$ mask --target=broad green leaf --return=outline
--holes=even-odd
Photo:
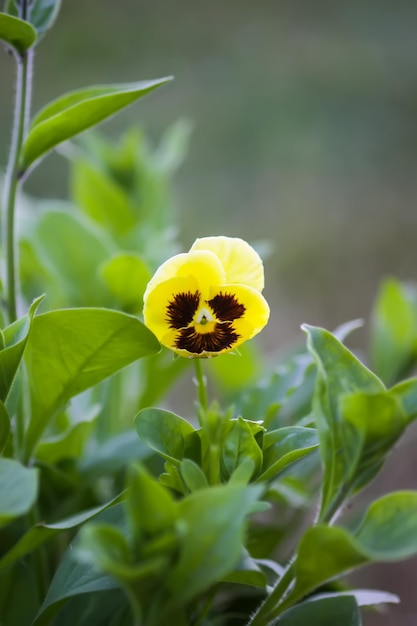
[[[392,279],[387,279],[381,286],[374,308],[371,341],[371,361],[375,370],[386,384],[393,384],[403,375],[405,375],[417,356],[417,292],[415,286],[407,285]]]
[[[61,4],[61,0],[33,0],[30,9],[30,21],[33,25],[38,33],[38,37],[41,37],[47,29],[50,29],[57,17]]]
[[[104,120],[142,97],[157,87],[168,82],[170,77],[156,80],[128,84],[91,87],[64,95],[43,108],[33,121],[22,150],[21,172],[25,172],[32,164],[56,146]]]
[[[258,420],[262,419],[266,428],[271,429],[291,423],[304,416],[310,409],[311,401],[316,375],[310,354],[297,354],[278,366],[277,370],[242,394],[237,406],[238,413],[246,419]]]
[[[7,443],[10,433],[10,418],[6,408],[0,400],[0,454],[2,453]]]
[[[71,169],[71,186],[72,196],[77,206],[82,210],[94,221],[109,232],[118,236],[124,234],[133,228],[138,218],[135,212],[135,208],[128,194],[111,178],[107,172],[96,165],[86,160],[76,160]]]
[[[49,275],[49,284],[44,284],[45,291],[49,293],[48,304],[51,308],[62,308],[68,306],[110,306],[113,301],[100,275],[99,267],[114,254],[116,250],[115,245],[107,234],[82,215],[66,210],[46,210],[40,216],[35,228],[32,244],[39,260]]]
[[[178,516],[177,505],[169,491],[159,484],[142,466],[135,464],[129,468],[127,483],[127,510],[132,533],[137,545],[145,538],[154,536],[167,530],[172,529]]]
[[[323,329],[304,325],[303,328],[308,336],[307,345],[316,363],[318,371],[315,392],[313,400],[313,408],[320,441],[320,449],[324,471],[323,488],[321,506],[321,518],[330,510],[345,482],[350,465],[345,455],[340,453],[344,448],[344,436],[343,421],[339,412],[340,396],[357,392],[372,394],[385,393],[384,384],[344,346],[329,332]]]
[[[135,428],[141,440],[154,450],[168,460],[178,463],[183,459],[186,447],[186,439],[195,432],[191,424],[182,418],[175,414],[161,409],[153,408],[148,408],[140,411],[135,419]]]
[[[159,343],[151,332],[136,318],[119,312],[103,309],[81,308],[55,311],[37,316],[34,320],[26,351],[26,359],[29,375],[32,412],[25,443],[25,451],[27,458],[32,453],[50,419],[57,411],[62,410],[70,398],[91,387],[137,359],[159,351]]]
[[[8,568],[17,561],[40,545],[44,543],[57,534],[73,529],[107,510],[112,507],[121,500],[122,495],[120,495],[105,504],[74,515],[63,520],[49,524],[43,523],[32,527],[0,560],[0,571]]]
[[[22,56],[36,41],[36,30],[26,21],[22,20],[17,17],[4,13],[0,13],[0,40],[2,40],[12,47]]]
[[[190,490],[191,492],[196,491],[200,489],[208,487],[208,482],[206,477],[200,466],[190,459],[185,459],[181,461],[180,468],[181,475],[186,485]]]
[[[36,469],[30,469],[25,467],[18,462],[14,460],[6,458],[0,458],[0,527],[6,524],[11,520],[28,512],[32,507],[36,500],[38,491],[38,474]]]
[[[100,272],[109,291],[115,297],[116,301],[121,308],[129,312],[136,312],[141,310],[143,305],[143,297],[147,284],[151,277],[151,273],[147,265],[139,256],[132,253],[123,253],[114,256],[103,264],[100,268]]]
[[[56,616],[51,625],[52,626],[88,626],[131,626],[131,619],[126,607],[127,601],[126,596],[121,589],[108,589],[104,591],[98,591],[85,594],[71,598],[62,608]]]
[[[32,323],[32,320],[37,308],[42,300],[44,296],[34,301],[30,307],[27,314],[3,330],[4,347],[0,352],[0,401],[5,402],[7,398],[25,349]]]
[[[361,626],[362,622],[360,612],[357,604],[353,596],[336,596],[317,599],[313,598],[288,610],[275,622],[276,626],[306,626],[307,623],[310,626]]]
[[[369,507],[361,524],[355,534],[355,538],[362,548],[373,560],[384,561],[395,561],[407,558],[417,553],[417,534],[415,530],[417,526],[417,491],[400,491],[388,494],[373,502]]]
[[[103,573],[92,567],[90,563],[81,561],[75,558],[75,553],[80,541],[77,536],[73,543],[69,546],[60,562],[42,605],[32,626],[49,626],[53,617],[62,606],[72,597],[99,591],[107,592],[119,586],[117,582],[108,575]],[[113,525],[127,532],[124,523],[123,507],[119,504],[102,511],[97,517],[97,521]]]
[[[366,513],[362,522],[354,535],[343,528],[319,525],[308,529],[300,541],[294,566],[295,586],[278,610],[278,612],[291,605],[324,583],[337,577],[341,574],[363,564],[375,561],[385,562],[402,560],[417,553],[417,535],[415,531],[417,523],[417,491],[393,492],[372,503]],[[316,566],[320,562],[320,569]]]
[[[86,444],[93,430],[98,411],[89,419],[83,420],[71,425],[61,434],[54,437],[50,437],[40,442],[36,451],[36,458],[41,462],[52,465],[64,459],[78,459],[82,454]]]
[[[174,604],[182,605],[232,571],[238,563],[243,547],[245,520],[261,493],[261,488],[230,485],[198,490],[179,502],[179,516],[182,522],[182,545],[177,563],[167,573],[166,583],[172,594]]]
[[[407,420],[409,424],[417,418],[417,378],[412,378],[399,383],[390,389],[390,395],[397,398],[400,402]]]
[[[262,465],[262,461],[263,457],[261,448],[262,440],[258,441],[257,436],[263,438],[263,427],[257,424],[248,422],[241,418],[229,421],[229,429],[223,441],[221,456],[221,462],[222,472],[227,481],[241,464],[251,461],[253,465],[253,472],[256,476]]]
[[[89,479],[114,474],[118,471],[125,468],[129,463],[143,459],[151,454],[150,449],[138,439],[137,435],[132,429],[118,434],[103,442],[92,442],[84,456],[80,461],[79,468],[82,474],[87,474]]]
[[[387,392],[376,394],[359,393],[343,395],[340,399],[340,426],[341,438],[344,443],[342,453],[345,458],[346,473],[345,478],[346,484],[351,484],[352,488],[356,491],[363,487],[372,479],[382,466],[388,453],[403,433],[408,423],[407,418],[397,397]]]
[[[281,472],[291,464],[309,454],[318,448],[319,444],[316,429],[297,427],[287,427],[267,432],[264,437],[263,458],[263,462],[261,474],[257,480],[260,481],[270,480],[277,477]]]
[[[38,591],[36,575],[33,569],[27,566],[27,563],[21,562],[7,572],[2,572],[0,588],[0,613],[2,626],[27,626],[31,624],[38,607]]]

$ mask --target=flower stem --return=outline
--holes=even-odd
[[[198,397],[199,409],[199,417],[201,425],[203,426],[202,422],[202,416],[201,414],[205,415],[207,411],[208,407],[208,400],[206,378],[203,372],[202,360],[199,358],[195,358],[194,361],[196,377]]]
[[[30,87],[33,52],[30,50],[22,54],[15,52],[17,64],[17,75],[13,130],[11,146],[5,180],[3,206],[3,248],[6,253],[6,273],[5,280],[7,304],[9,323],[15,322],[17,315],[17,287],[16,264],[15,217],[15,207],[20,178],[19,171],[19,161],[26,128],[28,123],[30,102]],[[20,7],[20,19],[26,19],[28,0],[22,0]]]

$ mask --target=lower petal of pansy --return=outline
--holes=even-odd
[[[212,287],[210,294],[210,301],[214,303],[217,308],[219,318],[223,321],[232,321],[236,329],[241,328],[239,335],[245,335],[242,342],[251,338],[261,331],[267,323],[269,319],[270,309],[265,299],[256,289],[242,285],[234,285]],[[228,301],[230,304],[229,308],[227,305]]]

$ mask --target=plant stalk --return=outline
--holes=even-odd
[[[30,50],[22,54],[15,52],[17,68],[16,90],[12,139],[4,186],[3,207],[3,247],[6,257],[6,267],[5,282],[8,318],[9,323],[13,323],[17,318],[17,292],[16,253],[15,220],[15,211],[16,199],[20,181],[19,162],[23,143],[28,124],[29,116],[31,88],[30,89],[33,51]],[[28,0],[22,0],[20,7],[20,18],[24,20],[27,16]]]
[[[196,376],[197,389],[199,406],[199,418],[201,423],[202,417],[201,413],[206,414],[208,407],[208,400],[206,380],[203,371],[202,363],[200,358],[195,358],[194,361]],[[203,426],[202,422],[200,426]]]

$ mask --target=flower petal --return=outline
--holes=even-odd
[[[218,257],[224,268],[226,276],[225,283],[237,283],[246,285],[255,289],[260,292],[264,289],[264,273],[262,260],[256,251],[245,241],[239,238],[234,238],[223,236],[214,236],[197,239],[192,246],[190,252],[201,250],[211,251]]]
[[[233,326],[239,336],[239,338],[234,347],[240,346],[243,342],[249,340],[261,331],[267,323],[269,319],[270,309],[265,299],[256,289],[240,285],[225,285],[211,288],[211,298],[214,298],[220,294],[229,294],[234,296],[235,301],[244,307],[244,312],[233,320]]]
[[[195,305],[196,297],[200,296],[197,278],[190,276],[186,277],[172,278],[156,285],[152,288],[147,290],[144,297],[144,307],[143,312],[145,325],[156,335],[160,342],[167,345],[162,339],[174,329],[187,326],[191,322],[196,309]],[[184,296],[183,301],[183,310],[179,309],[176,316],[170,305],[175,307],[178,296]]]
[[[144,297],[145,301],[148,293],[158,285],[173,278],[188,277],[194,277],[198,282],[200,286],[200,291],[205,292],[208,285],[223,283],[226,279],[225,272],[219,259],[213,252],[207,251],[194,251],[192,252],[179,254],[172,257],[163,263],[158,269],[148,284]]]

